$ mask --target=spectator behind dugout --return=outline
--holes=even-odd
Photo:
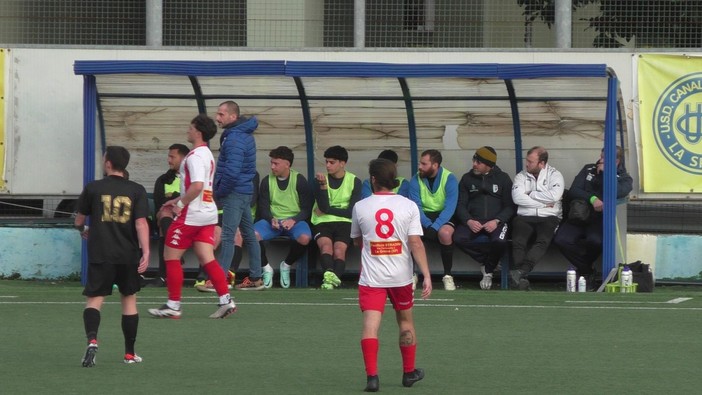
[[[405,197],[409,197],[409,182],[403,177],[398,176],[396,179],[400,184],[391,191],[394,193]],[[392,161],[396,166],[398,161],[398,156],[396,152],[387,148],[378,155],[378,159],[386,159]],[[362,188],[361,199],[368,197],[374,192],[369,178],[363,181]]]
[[[423,240],[439,241],[441,258],[444,270],[443,282],[445,290],[456,290],[452,274],[453,256],[453,241],[454,225],[451,221],[456,208],[458,197],[458,183],[456,177],[448,170],[441,166],[442,156],[439,151],[431,149],[423,152],[420,159],[418,173],[410,180],[410,199],[416,203],[420,212],[420,217],[424,233]]]
[[[510,272],[510,281],[512,286],[524,291],[529,289],[528,275],[545,254],[558,227],[562,214],[562,207],[561,200],[564,190],[564,182],[562,174],[548,163],[548,152],[544,147],[537,146],[529,149],[525,162],[526,169],[516,175],[514,181],[512,189],[512,198],[517,207],[517,214],[512,221],[512,246],[514,267]]]
[[[453,238],[454,244],[481,264],[481,272],[483,276],[479,287],[486,290],[491,288],[493,273],[497,265],[507,248],[508,223],[514,214],[514,206],[511,195],[512,179],[496,165],[497,157],[496,152],[491,146],[484,146],[477,150],[472,159],[472,170],[464,174],[459,184],[459,197],[456,209],[457,226]]]
[[[574,179],[568,193],[569,200],[583,200],[592,206],[592,212],[588,221],[581,223],[568,220],[561,224],[554,239],[554,243],[558,246],[561,252],[576,269],[579,275],[590,277],[588,284],[594,284],[593,280],[597,271],[593,266],[594,261],[602,254],[603,232],[602,225],[603,213],[604,176],[603,172],[605,164],[604,151],[603,149],[597,163],[585,165]],[[633,178],[627,173],[622,161],[623,153],[622,147],[616,147],[616,171],[617,187],[616,196],[618,200],[625,197],[632,191]]]

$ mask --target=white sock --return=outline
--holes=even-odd
[[[166,304],[168,307],[174,310],[180,310],[180,301],[174,301],[169,299]]]
[[[229,293],[219,296],[219,304],[222,305],[227,304],[231,302],[231,298]]]
[[[274,270],[270,264],[269,263],[267,264],[266,265],[262,267],[262,271],[273,272]]]
[[[284,260],[281,264],[281,269],[288,269],[292,266],[288,264],[287,264]]]

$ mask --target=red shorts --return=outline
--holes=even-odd
[[[362,311],[371,310],[384,312],[386,299],[389,298],[393,306],[396,311],[406,310],[413,307],[413,297],[412,284],[400,287],[384,288],[378,288],[360,285],[358,286],[359,296],[359,304]]]
[[[168,229],[165,240],[165,245],[175,249],[187,249],[191,247],[194,242],[201,242],[210,244],[214,246],[215,238],[214,239],[215,229],[215,224],[200,226],[187,225],[180,221],[175,220]]]

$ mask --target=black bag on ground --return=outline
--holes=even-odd
[[[637,287],[637,292],[653,292],[654,286],[653,276],[649,266],[651,265],[643,263],[640,260],[638,261],[626,264],[632,272],[633,282],[638,284]]]
[[[574,199],[570,201],[567,217],[568,222],[578,225],[583,225],[589,223],[592,212],[592,208],[590,204],[586,201],[581,199]]]

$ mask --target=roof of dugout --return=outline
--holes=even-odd
[[[158,152],[158,160],[151,167],[160,170],[164,151],[172,141],[175,131],[183,131],[196,113],[213,113],[223,100],[234,100],[240,103],[245,114],[258,116],[260,125],[256,134],[259,150],[265,152],[279,145],[286,145],[306,155],[308,178],[314,174],[315,160],[329,146],[340,143],[352,154],[387,148],[396,149],[402,160],[409,161],[412,174],[416,171],[420,150],[446,147],[446,130],[453,129],[456,149],[473,150],[482,139],[499,149],[513,150],[516,172],[522,169],[522,143],[530,138],[572,135],[586,136],[601,148],[604,133],[605,156],[614,157],[618,125],[623,137],[624,128],[618,103],[618,83],[615,74],[603,64],[410,64],[282,61],[75,61],[74,72],[84,76],[84,178],[86,183],[95,177],[95,152],[109,144],[121,144],[131,150]],[[614,169],[607,168],[605,197],[605,217],[604,274],[614,267],[615,253],[614,195],[616,182]],[[213,139],[212,149],[218,151],[219,139]]]

